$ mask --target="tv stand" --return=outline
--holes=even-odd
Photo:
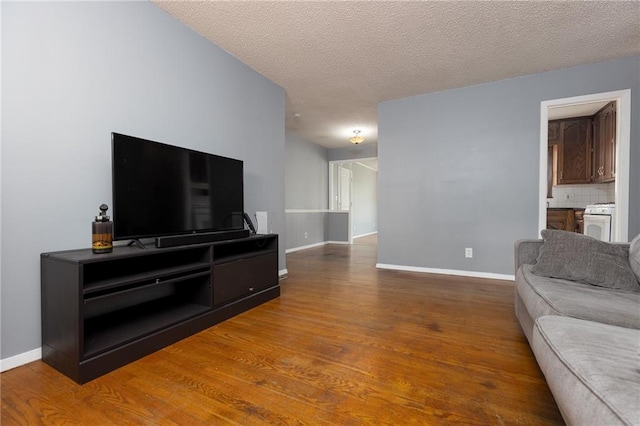
[[[126,246],[116,246],[111,253],[93,254],[91,249],[75,250],[41,254],[42,360],[75,381],[82,384],[171,344],[279,296],[278,261],[278,235],[258,235],[234,240],[168,248],[148,247],[144,250]]]
[[[128,246],[132,246],[134,245],[141,249],[146,249],[145,245],[138,239],[133,239],[126,245]]]

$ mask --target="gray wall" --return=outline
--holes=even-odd
[[[379,208],[378,263],[503,274],[513,274],[513,242],[520,238],[536,238],[538,234],[538,208],[540,101],[626,89],[631,89],[632,126],[631,133],[629,236],[640,234],[640,192],[637,184],[640,180],[640,122],[638,115],[640,96],[640,57],[633,57],[544,73],[381,103],[378,108],[379,126]],[[474,259],[464,259],[464,247],[474,248]]]
[[[287,209],[328,209],[328,170],[327,149],[304,139],[293,132],[287,131],[285,135],[285,205]]]
[[[378,156],[378,143],[371,143],[365,142],[357,146],[351,145],[340,148],[334,148],[328,149],[328,155],[327,157],[328,161],[332,161],[356,159],[373,158]]]
[[[329,211],[316,211],[292,212],[288,211],[285,213],[286,225],[286,250],[306,248],[310,246],[322,244],[328,240],[329,228],[329,221],[328,223]]]
[[[347,212],[341,212],[335,211],[328,214],[328,233],[327,240],[331,242],[349,242],[349,218],[350,214]]]
[[[40,252],[90,247],[90,224],[100,203],[111,203],[110,132],[114,131],[245,160],[245,206],[247,211],[268,210],[273,233],[284,232],[284,123],[285,93],[282,89],[148,2],[38,2],[2,2],[2,259],[1,284],[2,360],[40,347],[40,297],[39,256]],[[280,268],[285,269],[284,248],[281,243]]]
[[[363,166],[357,163],[352,163],[353,181],[353,202],[352,214],[353,237],[361,235],[369,234],[377,231],[377,172],[369,168]]]
[[[286,246],[287,250],[323,243],[327,240],[328,230],[328,172],[327,149],[302,138],[293,132],[287,131],[285,135],[285,196]]]

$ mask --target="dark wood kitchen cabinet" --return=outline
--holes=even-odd
[[[575,232],[582,234],[584,233],[584,209],[574,209],[575,227]]]
[[[584,209],[574,208],[547,208],[547,229],[551,229],[560,230],[579,233],[583,233],[584,225]]]
[[[610,102],[597,113],[593,119],[593,156],[594,160],[593,171],[593,181],[599,183],[611,182],[615,180],[615,162],[616,158],[615,154],[616,146],[616,106],[615,102]]]
[[[583,184],[592,182],[592,122],[591,117],[580,117],[571,119],[559,120],[560,134],[558,144],[558,174],[557,178],[558,184]]]
[[[547,229],[551,229],[568,231],[573,232],[575,231],[575,217],[573,209],[562,209],[547,209]]]
[[[560,138],[560,122],[559,120],[555,120],[553,121],[549,121],[548,124],[548,145],[550,146],[554,145],[558,143]]]

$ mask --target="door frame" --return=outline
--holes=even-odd
[[[329,161],[329,199],[328,205],[330,211],[337,211],[335,202],[336,192],[336,185],[334,169],[339,166],[348,165],[348,169],[353,173],[353,168],[352,167],[354,163],[360,163],[365,162],[368,160],[374,160],[379,157],[364,157],[366,158],[349,159]],[[349,216],[348,224],[349,228],[349,244],[352,244],[353,240],[353,196],[354,198],[353,189],[353,174],[352,175],[350,190],[351,192],[351,203],[348,214]],[[371,169],[372,168],[364,164],[360,164],[360,165]]]
[[[631,111],[631,89],[599,93],[573,97],[542,101],[540,108],[540,148],[539,201],[539,232],[546,228],[547,188],[548,125],[548,108],[554,107],[605,101],[616,101],[616,168],[615,191],[615,228],[612,234],[612,241],[628,242],[629,200],[630,141]]]
[[[338,208],[337,210],[346,211],[351,211],[353,207],[353,173],[350,163],[349,168],[343,166],[339,168],[338,179]],[[343,198],[344,194],[348,196],[347,204],[345,207],[345,201]],[[347,178],[347,182],[343,181]]]

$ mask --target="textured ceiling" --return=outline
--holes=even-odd
[[[640,3],[610,1],[544,2],[522,1],[509,2],[481,1],[154,1],[158,6],[285,89],[287,94],[286,127],[309,141],[328,147],[348,146],[353,129],[360,129],[368,144],[377,142],[377,102],[628,56],[640,54]]]

